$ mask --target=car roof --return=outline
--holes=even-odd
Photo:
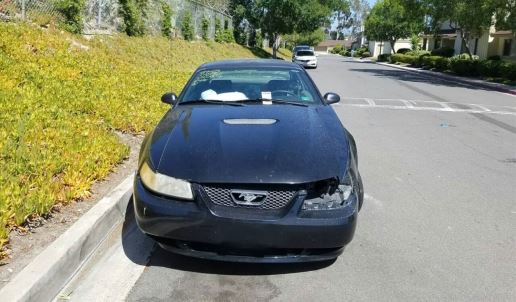
[[[302,69],[299,65],[288,61],[275,59],[238,59],[236,60],[227,60],[215,61],[203,64],[198,68],[199,70],[206,69],[232,68],[258,67],[283,68],[298,69]]]

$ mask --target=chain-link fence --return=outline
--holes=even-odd
[[[61,20],[62,17],[57,8],[55,0],[0,0],[0,20],[32,20],[40,22],[43,18],[49,21],[54,20]]]
[[[149,0],[144,16],[146,28],[146,32],[151,35],[160,35],[163,21],[163,17],[162,4],[168,4],[172,10],[172,23],[174,27],[173,31],[175,35],[180,35],[181,23],[186,12],[190,12],[192,16],[192,24],[198,37],[201,36],[201,24],[204,17],[210,19],[209,36],[213,39],[215,30],[214,28],[215,18],[221,19],[221,24],[224,24],[224,20],[229,20],[231,25],[231,18],[227,11],[228,4],[227,0]],[[41,24],[53,20],[57,21],[64,20],[57,7],[57,0],[0,0],[0,19],[7,20],[28,20],[38,22]],[[83,17],[84,23],[83,34],[111,34],[123,30],[123,20],[119,14],[119,5],[118,0],[86,0],[86,5]]]

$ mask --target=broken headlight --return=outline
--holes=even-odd
[[[353,198],[355,192],[353,179],[349,171],[347,175],[339,184],[330,182],[332,181],[328,181],[323,185],[315,188],[312,192],[307,195],[302,207],[303,210],[331,210],[344,208],[350,204]]]

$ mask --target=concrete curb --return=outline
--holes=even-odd
[[[86,261],[93,252],[116,224],[124,219],[126,208],[131,196],[133,179],[134,175],[130,175],[120,184],[80,218],[64,233],[42,252],[7,284],[0,291],[1,301],[52,301],[62,288]]]
[[[381,62],[375,62],[380,65],[399,69],[415,73],[422,75],[444,79],[467,85],[480,87],[488,89],[506,93],[516,95],[516,88],[507,85],[496,83],[492,83],[481,80],[463,78],[458,76],[450,75],[438,72],[402,66]]]

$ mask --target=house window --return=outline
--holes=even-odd
[[[511,54],[512,39],[506,39],[504,40],[503,51],[503,56],[510,56]]]

